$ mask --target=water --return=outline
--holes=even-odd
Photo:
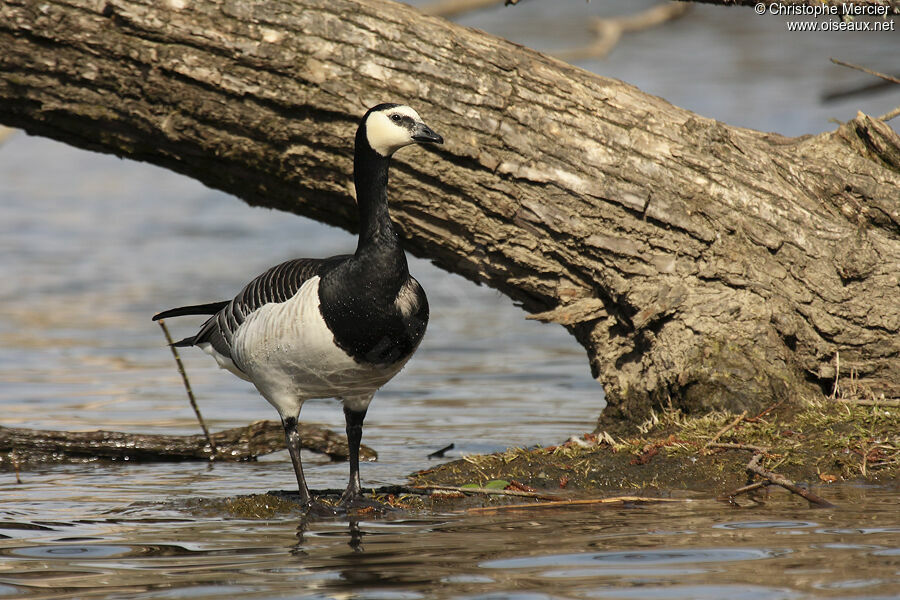
[[[783,499],[765,510],[729,510],[707,499],[688,503],[595,509],[505,513],[493,516],[457,514],[411,515],[372,521],[306,523],[287,517],[259,520],[190,516],[184,507],[162,507],[151,499],[160,490],[146,491],[151,471],[133,467],[84,473],[84,468],[31,474],[24,494],[51,491],[42,520],[21,517],[33,509],[27,505],[4,511],[0,525],[0,598],[198,598],[511,599],[606,598],[708,599],[895,598],[900,585],[900,546],[895,493],[834,487],[830,493],[845,508],[813,511],[799,502]],[[165,467],[156,487],[166,491],[194,479]],[[52,494],[69,476],[104,492]],[[137,495],[147,496],[150,503],[115,506],[115,494]],[[84,507],[105,505],[104,511],[85,515]]]
[[[301,524],[295,514],[248,521],[202,506],[225,497],[293,486],[286,451],[247,464],[169,464],[55,465],[0,477],[0,598],[725,598],[888,598],[900,589],[900,520],[895,489],[827,488],[838,509],[814,511],[789,498],[752,510],[731,510],[708,499],[713,492],[699,489],[688,504],[494,515],[452,514],[401,515],[375,521]],[[19,134],[0,147],[0,425],[53,429],[196,433],[197,427],[158,327],[148,317],[163,308],[229,297],[254,274],[288,257],[342,253],[356,245],[351,235],[292,216],[256,208],[154,167],[80,151]],[[410,267],[427,289],[433,313],[425,343],[406,369],[377,396],[367,417],[364,441],[379,451],[379,461],[361,465],[365,485],[393,484],[428,464],[426,454],[453,442],[448,458],[518,446],[550,444],[591,429],[603,403],[602,389],[590,378],[582,349],[559,327],[534,323],[503,297],[414,259]],[[829,118],[851,119],[857,109],[878,115],[900,103],[897,91],[822,106],[820,93],[867,80],[866,76],[826,63],[830,55],[891,73],[900,45],[897,34],[787,34],[779,20],[756,17],[748,10],[699,7],[693,15],[669,27],[627,37],[607,60],[581,62],[581,66],[631,82],[678,104],[734,124],[795,135],[833,129]],[[621,12],[647,3],[528,3],[466,17],[463,21],[545,50],[580,42],[584,14]],[[182,355],[209,425],[216,430],[276,415],[249,385],[217,369],[204,354],[187,351]],[[346,477],[347,465],[304,453],[312,488],[340,487]],[[302,417],[340,430],[343,418],[337,404],[308,402]],[[193,334],[197,321],[174,319],[174,335]]]

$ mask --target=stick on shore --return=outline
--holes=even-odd
[[[0,427],[0,467],[6,465],[51,462],[73,462],[94,460],[163,461],[209,460],[215,451],[204,434],[191,435],[140,434],[111,431],[74,432]],[[259,456],[281,450],[285,447],[283,427],[276,421],[263,420],[213,433],[210,437],[215,444],[216,460],[235,461],[252,460]],[[303,448],[325,454],[334,460],[347,460],[348,446],[345,437],[319,425],[300,423],[300,431]],[[364,460],[374,460],[378,453],[366,446],[360,446],[360,457]]]

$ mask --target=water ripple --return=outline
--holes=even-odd
[[[789,590],[756,586],[708,585],[697,585],[693,586],[668,586],[664,587],[642,586],[629,589],[612,589],[591,593],[590,597],[601,598],[621,598],[625,599],[638,598],[645,600],[653,599],[670,600],[721,600],[726,598],[730,600],[788,600],[801,597],[801,594]]]
[[[559,567],[600,564],[607,565],[660,565],[690,563],[710,563],[766,559],[787,554],[788,550],[724,548],[715,548],[699,549],[690,548],[682,550],[651,550],[617,551],[593,553],[565,554],[494,560],[481,563],[481,567],[502,569],[548,567]]]
[[[817,527],[819,524],[814,522],[800,521],[749,521],[745,522],[735,522],[719,524],[713,526],[714,529],[760,529],[765,528],[780,529]]]

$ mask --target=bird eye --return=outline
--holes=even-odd
[[[392,114],[390,117],[393,122],[398,123],[401,121],[401,116],[397,114]]]

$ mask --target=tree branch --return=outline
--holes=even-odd
[[[883,122],[861,114],[831,133],[795,139],[728,126],[686,111],[619,81],[596,76],[514,44],[381,0],[298,0],[293,3],[193,1],[183,9],[147,0],[6,1],[0,8],[0,122],[82,147],[155,163],[234,194],[253,204],[295,212],[352,230],[357,226],[350,182],[353,129],[365,107],[389,100],[409,102],[447,139],[443,148],[398,153],[391,181],[392,214],[408,249],[444,268],[500,290],[546,320],[562,323],[587,350],[591,370],[606,388],[606,418],[638,422],[670,402],[688,412],[717,408],[755,413],[775,401],[820,393],[837,375],[832,359],[840,351],[840,374],[856,373],[859,384],[887,397],[900,396],[900,301],[896,292],[900,258],[900,137]]]
[[[136,434],[108,431],[76,432],[0,427],[0,463],[29,463],[71,461],[101,459],[134,461],[162,461],[207,460],[243,461],[284,449],[284,432],[281,424],[273,421],[257,421],[249,425],[216,432],[211,435],[217,452],[212,448],[204,435],[188,435]],[[347,460],[348,448],[346,438],[320,426],[304,423],[299,425],[303,448],[328,455],[334,460]],[[361,447],[360,455],[363,460],[374,460],[378,455],[369,447]]]
[[[857,70],[882,79],[888,82],[896,84],[900,84],[900,78],[899,78],[872,70],[862,66],[850,63],[833,58],[829,60],[835,64]]]
[[[0,427],[0,462],[31,463],[88,460],[100,458],[109,460],[150,461],[210,460],[241,461],[254,459],[258,456],[284,450],[284,428],[276,421],[256,421],[248,425],[216,432],[211,436],[215,446],[211,447],[205,435],[170,435],[139,433],[126,433],[119,431],[56,431],[10,427]],[[328,455],[333,460],[346,460],[349,452],[346,438],[324,427],[307,423],[300,423],[300,438],[305,449]],[[360,448],[360,459],[375,460],[378,454],[366,445]]]
[[[579,48],[561,50],[554,53],[558,58],[567,61],[575,61],[587,58],[603,58],[616,46],[623,35],[652,28],[680,18],[689,12],[691,5],[683,2],[667,2],[636,13],[623,16],[593,19],[592,28],[596,35],[596,39],[592,44]]]
[[[501,4],[516,4],[517,0],[512,2],[501,0],[437,0],[421,6],[418,8],[425,14],[447,18],[451,18],[466,13]]]
[[[798,486],[793,482],[784,477],[779,474],[764,469],[760,464],[764,454],[755,454],[747,466],[748,472],[758,475],[773,484],[784,488],[793,493],[802,497],[811,503],[821,507],[829,508],[835,505],[811,492]],[[744,487],[739,490],[735,490],[730,496],[736,495],[738,491],[746,491],[749,486]]]

